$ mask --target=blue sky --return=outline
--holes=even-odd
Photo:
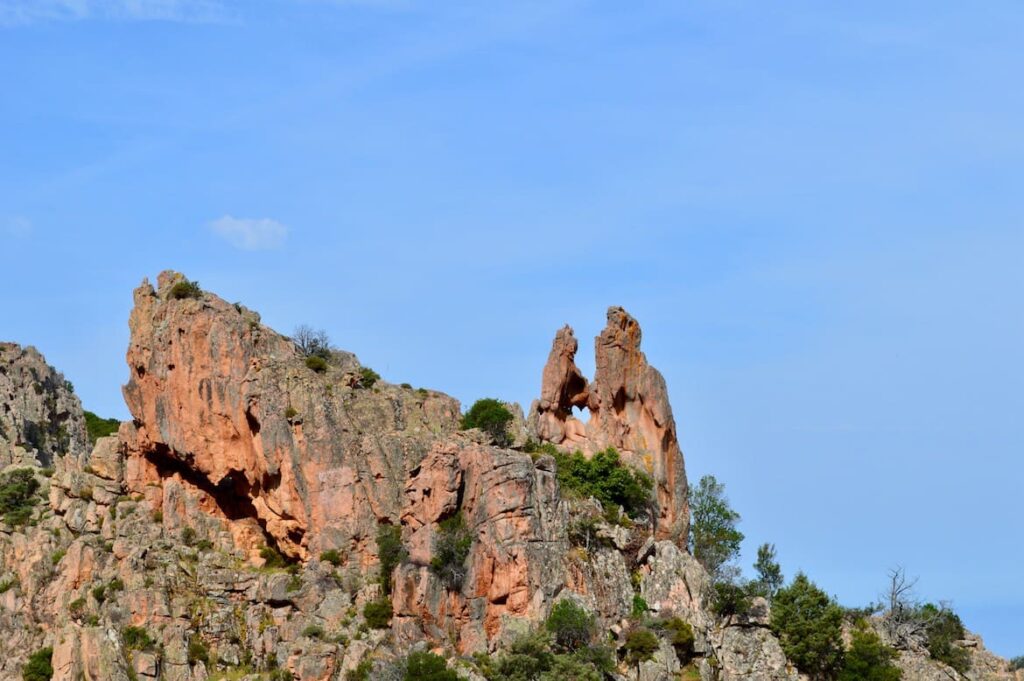
[[[762,540],[776,542],[787,576],[801,569],[847,605],[875,600],[892,565],[918,576],[921,597],[948,600],[999,654],[1024,654],[1020,484],[1024,476],[1024,273],[1024,89],[1024,8],[1018,3],[808,3],[530,1],[513,3],[374,1],[0,0],[0,337],[37,346],[74,382],[88,409],[125,418],[121,394],[132,287],[165,268],[179,269],[229,300],[241,300],[283,332],[310,322],[391,380],[443,389],[464,401],[493,396],[530,403],[555,329],[568,321],[581,339],[581,365],[592,369],[591,343],[610,304],[624,305],[643,323],[645,351],[667,377],[691,479],[714,472],[744,519],[746,565]]]

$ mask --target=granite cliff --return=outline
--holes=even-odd
[[[485,431],[460,428],[460,403],[443,393],[380,381],[350,353],[336,350],[313,362],[290,339],[261,324],[259,314],[196,288],[179,273],[166,272],[135,290],[124,399],[133,418],[90,448],[80,405],[69,386],[35,351],[0,344],[0,462],[7,475],[26,467],[39,492],[29,503],[30,516],[0,524],[0,679],[18,679],[31,653],[50,647],[53,678],[61,681],[196,680],[218,678],[327,680],[390,677],[391,664],[413,650],[435,650],[464,679],[485,679],[486,660],[541,624],[560,601],[570,600],[595,618],[615,660],[605,677],[641,681],[682,678],[794,680],[804,678],[787,658],[769,624],[765,600],[740,617],[713,614],[711,578],[687,550],[689,516],[686,473],[664,380],[640,352],[640,326],[624,309],[610,308],[606,327],[596,339],[596,373],[589,382],[574,364],[578,344],[569,326],[558,332],[542,374],[540,399],[512,424],[514,448],[498,447]],[[558,473],[558,454],[580,451],[589,456],[614,446],[625,465],[650,477],[653,487],[649,507],[629,517],[562,489]],[[627,640],[639,617],[684,623],[693,636],[685,655],[663,627],[643,660],[629,657]],[[465,528],[464,556],[455,579],[432,566],[436,548],[456,521]],[[965,642],[974,662],[967,679],[1014,679],[1006,664],[973,638]],[[909,650],[900,663],[909,679],[957,678],[957,672]],[[402,552],[385,558],[380,536],[399,539]],[[591,413],[586,424],[572,415],[574,407]],[[390,610],[378,618],[373,607],[386,603]]]

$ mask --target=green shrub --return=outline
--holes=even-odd
[[[264,560],[264,568],[282,568],[286,566],[287,562],[283,555],[275,548],[268,545],[261,548],[259,552],[260,557]]]
[[[400,387],[404,389],[410,390],[412,389],[412,385],[410,383],[404,382],[400,384]]]
[[[189,641],[187,655],[188,663],[193,666],[200,663],[208,664],[210,661],[209,647],[197,636],[192,636]]]
[[[631,612],[631,616],[636,619],[642,618],[649,610],[649,606],[645,599],[638,594],[634,594],[632,601]]]
[[[491,436],[495,443],[502,448],[511,445],[512,438],[508,431],[508,425],[513,419],[513,415],[501,401],[491,398],[482,398],[475,402],[462,418],[461,423],[461,429],[477,428]]]
[[[364,658],[354,669],[347,671],[345,677],[346,681],[369,681],[371,672],[373,671],[373,664],[372,660]]]
[[[714,583],[710,607],[712,612],[722,617],[739,616],[744,616],[748,614],[752,605],[752,598],[747,586],[725,580]]]
[[[731,508],[724,492],[724,485],[720,484],[713,475],[704,475],[696,487],[690,487],[689,500],[691,515],[689,542],[691,553],[705,568],[714,579],[721,578],[722,569],[727,563],[738,555],[744,535],[735,528],[741,516]]]
[[[336,567],[342,565],[343,559],[340,553],[337,549],[330,549],[320,554],[320,561],[323,562],[328,563]]]
[[[542,674],[549,671],[554,663],[554,656],[549,648],[549,642],[544,632],[535,632],[517,637],[509,647],[508,651],[499,656],[491,665],[487,677],[493,681],[514,681],[539,679]]]
[[[402,542],[400,527],[388,524],[379,524],[377,532],[376,541],[380,563],[380,573],[379,578],[381,586],[385,594],[390,595],[392,588],[391,579],[394,569],[405,560],[408,554]]]
[[[69,613],[74,617],[80,617],[84,612],[86,605],[86,599],[79,597],[71,602],[68,607]]]
[[[58,565],[66,554],[66,549],[60,549],[51,554],[51,564],[55,566]]]
[[[52,665],[52,648],[48,647],[36,651],[31,655],[22,669],[22,677],[23,681],[48,681],[52,678],[54,671]]]
[[[374,601],[367,602],[364,608],[363,614],[367,624],[370,628],[377,629],[387,629],[390,625],[390,621],[393,615],[393,608],[390,598],[381,598]]]
[[[583,497],[594,497],[604,506],[618,505],[631,517],[648,508],[654,481],[647,475],[623,464],[617,451],[612,447],[594,454],[589,460],[579,451],[569,455],[556,450],[553,454],[557,467],[557,476],[562,489],[572,494]]]
[[[18,583],[17,579],[13,577],[0,581],[0,594],[5,593],[13,587]]]
[[[327,371],[328,363],[323,357],[316,355],[306,357],[305,362],[306,367],[317,373],[323,373]]]
[[[546,630],[551,633],[556,645],[567,651],[574,651],[586,645],[592,638],[595,627],[595,618],[583,608],[570,599],[564,599],[555,604],[545,623]]]
[[[638,664],[644,661],[650,660],[659,648],[659,641],[657,636],[653,632],[648,629],[640,627],[631,630],[627,636],[624,647],[628,661],[633,664]]]
[[[302,636],[315,639],[322,640],[325,634],[324,630],[320,625],[311,624],[304,628],[302,632]]]
[[[181,532],[181,539],[184,544],[188,546],[192,545],[196,538],[196,533],[194,529],[190,527],[184,527]]]
[[[116,434],[121,423],[115,418],[104,419],[94,413],[86,410],[84,413],[87,431],[90,444],[94,445],[99,438]]]
[[[30,468],[20,468],[0,474],[0,513],[7,524],[13,527],[19,527],[25,525],[29,520],[37,500],[36,494],[41,486]]]
[[[453,670],[449,670],[444,658],[428,651],[413,651],[408,657],[403,681],[458,681],[459,677]]]
[[[197,299],[202,297],[202,291],[198,282],[190,281],[185,278],[183,278],[172,286],[169,292],[169,298],[179,300],[189,298]]]
[[[1024,656],[1018,656],[1010,659],[1010,670],[1013,671],[1020,670],[1024,669]]]
[[[359,385],[365,388],[371,388],[381,378],[379,374],[370,368],[365,366],[360,368],[359,375]]]
[[[106,585],[100,585],[93,588],[91,593],[96,602],[101,605],[105,602],[107,594],[106,593]]]
[[[778,591],[773,602],[771,613],[771,626],[779,638],[783,651],[788,659],[800,670],[815,678],[830,678],[841,668],[843,657],[842,631],[843,611],[829,596],[815,585],[803,573],[798,573],[792,584]]]
[[[898,656],[894,649],[884,644],[876,633],[869,629],[862,620],[852,632],[850,648],[846,652],[842,668],[838,676],[838,681],[899,681],[902,677],[901,671],[892,663]]]
[[[664,630],[680,661],[685,665],[693,656],[694,652],[695,638],[692,626],[687,622],[677,617],[672,617],[658,621],[655,625]]]
[[[292,406],[288,406],[284,411],[284,415],[287,420],[291,420],[298,415],[298,411]]]
[[[467,571],[465,565],[471,549],[473,538],[469,529],[466,525],[461,510],[453,516],[440,522],[438,532],[434,539],[433,554],[430,565],[432,570],[449,590],[460,590]]]
[[[153,640],[144,628],[135,626],[127,626],[122,632],[122,639],[127,650],[144,650],[149,648],[154,644]]]
[[[962,623],[958,615],[948,608],[928,604],[922,607],[922,615],[929,621],[926,646],[931,657],[948,665],[962,674],[966,673],[970,667],[970,657],[968,651],[955,643],[965,638],[965,631]]]

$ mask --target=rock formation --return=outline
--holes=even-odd
[[[638,322],[621,307],[610,307],[607,314],[607,325],[595,340],[595,379],[589,383],[574,363],[578,344],[571,328],[567,326],[558,331],[542,375],[541,397],[531,408],[531,422],[538,441],[552,443],[565,450],[580,450],[587,454],[614,446],[626,461],[652,475],[656,484],[657,504],[656,538],[672,540],[682,547],[686,542],[689,520],[686,473],[665,382],[661,374],[649,364],[640,349],[641,331]],[[573,415],[573,408],[588,409],[591,418],[585,424]]]
[[[87,450],[88,442],[84,418],[80,403],[71,386],[60,373],[48,365],[40,353],[33,347],[21,347],[13,343],[0,343],[0,442],[0,467],[12,464],[31,464],[51,466],[56,458],[70,453],[77,455]]]
[[[712,589],[708,575],[686,550],[685,476],[663,380],[639,352],[640,328],[623,310],[611,308],[608,328],[597,338],[597,374],[589,384],[573,363],[577,343],[570,328],[559,330],[527,428],[514,418],[513,448],[499,448],[481,431],[458,431],[459,403],[440,392],[375,381],[352,354],[335,351],[325,366],[304,359],[289,339],[260,324],[258,314],[196,289],[182,289],[183,276],[167,271],[135,292],[125,396],[133,419],[87,452],[79,402],[35,351],[0,345],[0,416],[6,433],[23,433],[26,419],[47,433],[68,432],[59,446],[23,446],[25,435],[12,435],[7,463],[53,463],[53,469],[31,468],[40,489],[19,521],[0,522],[0,680],[18,679],[30,653],[51,647],[55,681],[200,681],[217,678],[341,681],[361,665],[372,665],[371,680],[411,650],[428,648],[443,654],[463,679],[484,681],[479,655],[497,654],[520,634],[539,627],[557,602],[570,598],[595,616],[602,639],[617,653],[614,681],[658,681],[698,677],[705,681],[801,680],[768,626],[764,600],[746,617],[719,617],[708,608]],[[613,525],[597,500],[563,497],[554,456],[524,452],[527,431],[546,442],[589,452],[615,445],[629,464],[646,469],[658,481],[656,517]],[[431,566],[443,522],[459,513],[470,535],[461,584],[443,582]],[[966,642],[978,673],[968,679],[1014,679],[1006,664],[972,639]],[[376,535],[382,526],[396,528],[406,554],[390,574],[381,574]],[[649,659],[627,664],[624,650],[629,631],[645,625],[662,632]],[[906,678],[951,678],[951,671],[915,651],[900,659]],[[693,657],[681,656],[658,625],[673,616],[693,627]],[[378,603],[388,588],[393,612],[389,622],[371,623],[368,605]],[[585,405],[592,413],[587,425],[571,417],[571,408]]]

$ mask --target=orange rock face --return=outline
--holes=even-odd
[[[127,356],[131,377],[123,392],[136,426],[125,434],[129,455],[126,480],[131,491],[152,497],[163,481],[176,480],[202,497],[203,510],[228,520],[253,520],[282,552],[300,559],[330,548],[346,551],[371,545],[378,521],[398,518],[406,472],[426,453],[433,438],[456,429],[459,412],[457,401],[435,392],[423,394],[390,386],[381,390],[358,387],[358,362],[349,353],[339,353],[323,375],[307,368],[292,342],[260,324],[257,314],[208,294],[176,300],[171,291],[182,275],[162,273],[157,290],[144,283],[135,293],[135,306],[130,317],[131,341]]]
[[[595,341],[596,368],[594,380],[588,383],[575,364],[577,342],[570,327],[566,326],[557,333],[542,377],[541,398],[533,404],[530,421],[537,438],[569,451],[579,449],[587,455],[614,446],[627,463],[652,475],[656,484],[658,515],[656,522],[656,537],[686,546],[689,518],[684,460],[677,440],[676,428],[663,377],[647,360],[640,348],[641,330],[636,320],[620,307],[608,309],[607,325]],[[591,418],[585,424],[573,415],[573,407],[588,410]]]

